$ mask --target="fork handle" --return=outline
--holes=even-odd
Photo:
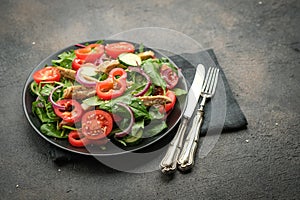
[[[194,118],[192,122],[192,127],[189,132],[187,136],[181,153],[177,162],[178,162],[178,166],[179,170],[184,171],[186,171],[192,168],[194,164],[195,154],[196,153],[200,134],[199,131],[203,122],[204,117],[204,113],[202,105],[201,108],[197,110],[196,116]]]
[[[183,118],[180,124],[177,132],[175,136],[171,142],[169,146],[165,156],[162,160],[160,164],[161,171],[165,174],[170,174],[175,172],[177,167],[177,159],[179,155],[182,145],[185,132],[187,128],[188,118],[184,117]]]

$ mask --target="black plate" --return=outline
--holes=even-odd
[[[105,150],[98,147],[78,148],[71,146],[67,140],[68,139],[61,139],[53,138],[46,136],[40,132],[39,128],[42,124],[38,118],[32,111],[32,102],[35,101],[35,97],[31,94],[30,89],[30,85],[33,80],[32,76],[34,72],[42,68],[46,65],[51,65],[51,60],[55,60],[59,54],[72,49],[74,50],[79,48],[73,45],[61,50],[51,55],[42,61],[31,73],[26,81],[23,91],[23,108],[26,116],[29,122],[34,129],[39,135],[52,144],[58,147],[66,150],[72,152],[85,155],[103,156],[112,155],[117,155],[129,152],[141,150],[146,147],[150,145],[154,145],[158,141],[168,134],[173,133],[172,131],[180,120],[182,113],[186,106],[186,95],[179,97],[176,103],[174,108],[168,117],[166,123],[167,121],[168,128],[157,135],[153,137],[149,138],[144,138],[142,142],[134,146],[126,147],[113,141],[106,144]],[[185,79],[179,69],[179,81],[177,87],[182,89],[187,90],[187,84]],[[155,52],[156,57],[167,57],[158,51],[150,48],[144,47],[145,50],[151,50]],[[117,40],[104,40],[104,44],[118,42]],[[94,43],[97,41],[87,41],[80,44],[90,43]],[[133,43],[137,50],[140,45]],[[172,64],[176,65],[175,63],[170,60]]]

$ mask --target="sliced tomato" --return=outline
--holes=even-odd
[[[45,81],[59,81],[61,76],[61,75],[58,69],[54,67],[50,66],[48,66],[44,68],[37,71],[33,74],[33,78],[36,83],[39,83]]]
[[[170,90],[169,89],[166,93],[166,96],[170,98],[171,100],[171,102],[166,104],[165,105],[165,111],[167,112],[173,109],[176,102],[176,97],[175,93]]]
[[[72,69],[77,71],[84,63],[85,65],[85,61],[78,58],[75,58],[72,62]]]
[[[93,110],[85,113],[82,118],[82,134],[88,139],[92,140],[96,140],[101,139],[107,136],[111,131],[113,127],[113,120],[110,114],[102,110]]]
[[[66,108],[64,109],[66,110],[60,110],[59,108],[55,107],[54,106],[54,111],[56,115],[60,117],[64,121],[70,123],[74,123],[79,121],[83,111],[81,107],[80,103],[75,100],[71,99],[61,99],[63,100],[59,100],[55,103]]]
[[[107,139],[93,140],[91,140],[86,137],[81,133],[77,131],[71,131],[68,136],[68,140],[71,145],[75,147],[82,147],[91,144],[102,145],[107,143],[108,141]]]
[[[120,54],[125,53],[133,53],[135,50],[135,48],[133,44],[126,42],[116,42],[118,43],[113,43],[105,45],[105,50],[106,54],[114,59],[116,59]]]
[[[174,88],[177,85],[179,78],[176,72],[170,67],[166,64],[163,64],[160,70],[160,73],[162,77],[165,81],[167,84],[167,88],[170,89]]]
[[[98,97],[103,100],[108,100],[121,96],[126,90],[126,80],[120,79],[116,79],[110,77],[103,81],[97,82],[96,87],[96,92]]]
[[[101,57],[104,53],[104,46],[100,44],[91,44],[85,47],[86,48],[81,48],[74,51],[78,59],[85,60],[85,62],[94,62]]]

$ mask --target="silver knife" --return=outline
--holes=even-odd
[[[194,111],[200,96],[205,74],[205,69],[203,65],[202,64],[198,64],[192,85],[188,93],[187,100],[187,106],[185,110],[183,115],[183,119],[182,119],[177,132],[175,136],[171,142],[168,148],[167,152],[165,156],[162,160],[160,164],[160,168],[162,172],[167,174],[174,173],[176,169],[177,165],[177,161],[182,145],[185,132],[187,128],[188,122]]]

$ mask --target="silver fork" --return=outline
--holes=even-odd
[[[200,104],[200,108],[197,111],[196,115],[193,120],[191,129],[187,135],[182,151],[177,162],[178,166],[178,168],[182,171],[186,171],[190,169],[191,169],[194,164],[195,154],[197,149],[199,138],[201,125],[202,125],[204,117],[204,108],[206,101],[208,98],[212,98],[215,93],[216,88],[218,80],[219,69],[214,67],[210,67],[207,73],[201,92],[202,100]]]

